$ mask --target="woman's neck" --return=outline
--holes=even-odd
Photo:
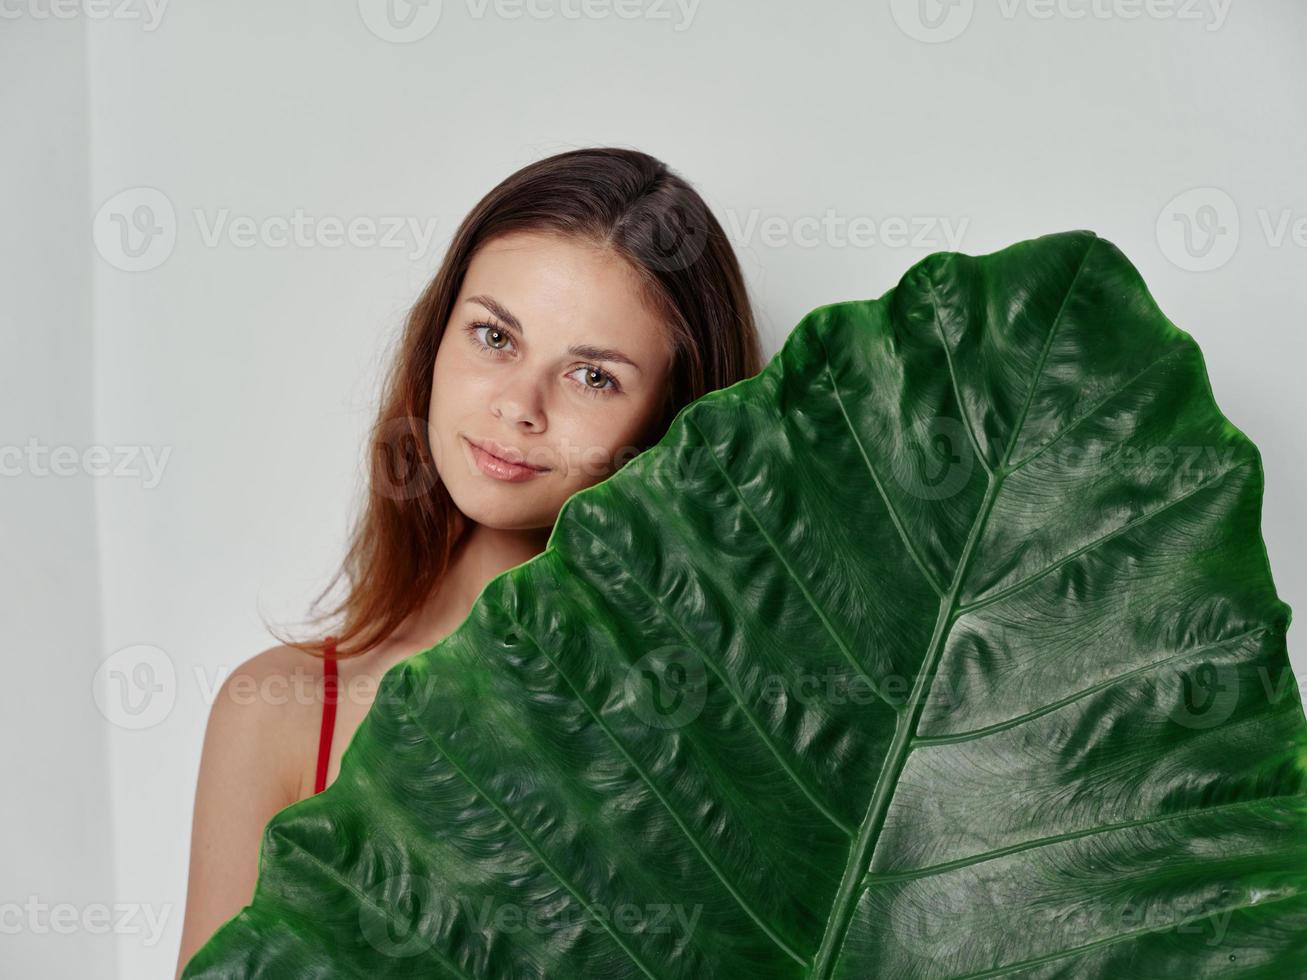
[[[552,527],[512,530],[499,529],[471,523],[456,548],[445,576],[431,599],[396,632],[394,639],[411,653],[428,649],[455,630],[467,616],[474,602],[487,583],[497,575],[530,559],[544,550]]]

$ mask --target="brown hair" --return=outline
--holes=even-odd
[[[468,525],[437,475],[427,439],[427,421],[436,353],[473,254],[493,237],[520,230],[553,233],[608,247],[626,259],[641,277],[645,301],[667,326],[675,350],[662,415],[644,449],[657,442],[679,409],[702,395],[758,373],[764,362],[744,282],[730,242],[702,198],[687,182],[656,158],[633,149],[602,147],[566,151],[522,167],[485,195],[460,224],[438,269],[409,314],[382,389],[379,412],[370,441],[369,492],[362,514],[355,522],[342,566],[312,605],[315,610],[343,576],[349,585],[344,600],[316,619],[320,624],[344,613],[343,624],[336,631],[338,659],[363,654],[382,642],[435,592]],[[321,657],[324,644],[319,640],[299,642],[277,637],[289,645]]]

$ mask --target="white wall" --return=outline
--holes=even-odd
[[[0,486],[0,742],[0,975],[8,977],[69,976],[114,977],[117,937],[105,927],[120,896],[113,879],[114,839],[105,719],[94,708],[90,682],[105,639],[94,478],[63,470],[66,453],[78,453],[95,439],[92,315],[92,258],[85,228],[90,199],[89,126],[85,32],[81,23],[43,23],[30,20],[0,21],[0,267],[0,444],[35,460],[31,466],[6,452]],[[54,458],[29,453],[29,440]]]
[[[1306,482],[1304,241],[1273,243],[1261,223],[1305,218],[1307,10],[1296,0],[1170,6],[1175,16],[1129,18],[1129,0],[957,4],[933,36],[905,3],[690,0],[593,3],[591,18],[564,17],[577,3],[445,0],[431,32],[399,43],[382,39],[381,3],[197,2],[125,7],[142,18],[41,18],[49,2],[21,0],[19,17],[2,20],[5,133],[3,440],[133,447],[164,462],[160,479],[142,455],[120,477],[3,480],[7,660],[5,734],[31,742],[30,757],[8,758],[23,798],[2,804],[6,884],[83,902],[105,894],[113,861],[112,901],[149,903],[166,917],[164,938],[116,937],[122,977],[170,976],[179,937],[192,792],[208,698],[226,672],[269,643],[258,614],[293,624],[339,560],[384,349],[461,216],[493,184],[523,163],[574,145],[627,144],[659,155],[699,187],[737,241],[772,353],[801,315],[822,302],[879,295],[921,256],[949,247],[980,254],[1046,232],[1089,227],[1118,244],[1139,267],[1166,314],[1202,344],[1220,408],[1262,448],[1267,477],[1265,535],[1281,596],[1298,608],[1307,594],[1307,555],[1294,500]],[[432,240],[405,233],[402,247],[240,245],[225,233],[206,243],[213,222],[296,217],[436,222]],[[134,260],[119,248],[115,220],[161,194],[173,211],[175,241]],[[1234,254],[1208,253],[1196,272],[1170,236],[1176,210],[1231,225],[1231,206],[1241,226]],[[827,216],[930,223],[917,244],[846,245],[847,227],[821,230]],[[142,661],[163,692],[131,715],[106,669]],[[108,657],[100,688],[111,725],[90,699],[91,671]],[[85,936],[58,955],[90,957],[105,944]],[[16,947],[22,966],[41,953],[35,937]]]

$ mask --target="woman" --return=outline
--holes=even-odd
[[[324,641],[286,642],[255,655],[227,679],[212,707],[205,737],[194,811],[189,887],[177,974],[204,941],[253,897],[262,830],[273,814],[334,780],[342,753],[372,702],[383,673],[402,660],[435,645],[459,626],[489,579],[543,551],[562,503],[661,438],[677,410],[707,392],[733,384],[762,369],[761,349],[740,270],[722,229],[697,192],[659,161],[635,150],[596,148],[565,152],[527,166],[490,191],[460,225],[440,268],[411,311],[383,391],[371,462],[371,492],[339,574],[349,583],[346,598],[322,619],[341,623]]]

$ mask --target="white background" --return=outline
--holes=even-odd
[[[1165,313],[1200,342],[1220,408],[1261,447],[1266,473],[1264,533],[1280,595],[1297,609],[1307,596],[1300,499],[1304,488],[1307,217],[1307,8],[1298,0],[1203,2],[857,2],[598,0],[540,0],[532,5],[460,0],[418,9],[409,32],[388,30],[382,4],[176,0],[161,9],[126,0],[61,17],[49,0],[3,0],[0,4],[0,201],[0,444],[111,448],[154,453],[162,478],[139,457],[120,475],[17,473],[0,478],[0,575],[5,669],[0,687],[0,903],[71,904],[82,924],[55,929],[46,914],[0,936],[0,971],[9,976],[171,977],[179,940],[194,782],[208,702],[225,673],[272,642],[259,618],[294,626],[339,560],[362,475],[362,450],[387,346],[461,216],[497,181],[527,162],[573,146],[622,144],[654,153],[695,183],[737,244],[771,355],[804,312],[825,302],[879,296],[924,254],[950,248],[978,254],[1048,232],[1088,227],[1117,244],[1139,268]],[[159,648],[176,677],[141,731],[110,724],[92,697],[97,666],[140,643]],[[430,242],[403,235],[400,247],[274,244],[275,226],[245,247],[229,222],[295,218],[435,222]],[[131,272],[113,225],[151,193],[174,209],[175,242]],[[876,229],[872,244],[848,242],[854,218]],[[1218,232],[1185,248],[1183,221]],[[1299,676],[1307,673],[1297,626],[1289,636]],[[164,920],[162,937],[151,937],[145,907]],[[907,222],[913,242],[894,240],[895,218]],[[104,905],[118,927],[105,932],[95,917]]]

